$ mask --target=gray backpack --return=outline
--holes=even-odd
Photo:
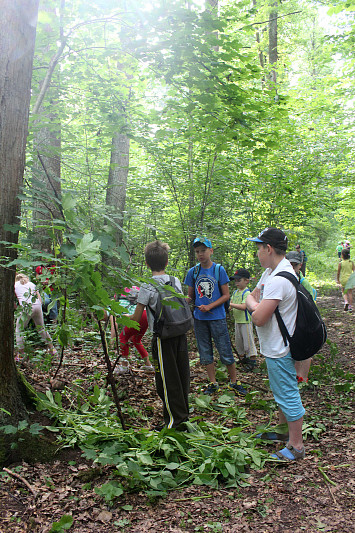
[[[162,285],[154,286],[158,292],[158,299],[155,312],[149,307],[154,317],[154,322],[153,333],[161,339],[173,338],[186,333],[193,327],[193,318],[188,304],[186,299],[183,295],[177,296],[170,290],[165,287],[170,286],[177,292],[177,288],[175,282],[175,278],[169,275],[169,281]]]

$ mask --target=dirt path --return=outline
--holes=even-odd
[[[325,318],[331,343],[322,352],[324,359],[317,357],[312,368],[309,385],[302,388],[302,396],[307,411],[306,420],[310,433],[306,443],[307,454],[305,460],[296,464],[275,466],[268,464],[261,470],[251,472],[247,486],[229,489],[222,486],[218,491],[205,486],[191,486],[179,491],[170,492],[166,498],[149,501],[144,493],[121,495],[111,508],[93,490],[107,480],[112,469],[106,467],[98,469],[82,459],[79,450],[68,450],[51,464],[12,464],[7,467],[19,473],[20,479],[3,474],[0,490],[0,532],[34,532],[63,531],[67,529],[51,529],[51,525],[67,514],[75,519],[69,531],[77,533],[142,532],[223,532],[227,533],[240,532],[354,532],[353,502],[355,489],[353,435],[353,409],[350,401],[349,382],[353,387],[354,362],[355,358],[354,347],[355,315],[343,312],[341,300],[336,296],[320,297],[319,304]],[[137,372],[130,376],[119,379],[119,388],[125,390],[131,404],[140,409],[146,405],[149,425],[160,422],[160,404],[156,397],[153,377]],[[62,382],[69,384],[78,377],[82,377],[82,387],[91,387],[99,370],[104,370],[95,353],[88,354],[76,350],[66,359],[67,363],[60,376]],[[37,388],[45,390],[49,381],[50,373],[28,366],[24,373]],[[248,389],[267,388],[264,382],[265,374],[260,368],[255,374],[239,374]],[[203,371],[195,362],[196,357],[192,350],[192,396],[198,394],[205,378]],[[248,416],[256,425],[267,421],[265,410],[253,408],[242,400],[236,399],[248,410]],[[314,437],[317,421],[325,427],[317,441]],[[203,414],[211,420],[217,420],[216,415]],[[270,393],[262,392],[263,399],[271,398]],[[271,444],[267,448],[274,450],[278,446]]]

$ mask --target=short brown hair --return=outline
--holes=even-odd
[[[168,253],[170,249],[169,245],[158,240],[152,242],[147,244],[144,250],[145,258],[147,264],[152,271],[163,271],[166,267],[168,263]]]
[[[286,250],[281,249],[273,246],[269,244],[273,249],[275,251],[276,255],[285,256],[286,254]],[[269,245],[266,243],[261,243],[262,247],[266,248]]]

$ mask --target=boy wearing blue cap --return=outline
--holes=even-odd
[[[216,380],[213,353],[212,339],[214,340],[221,362],[226,365],[230,380],[228,388],[237,394],[245,395],[246,391],[236,379],[236,369],[226,319],[226,314],[224,305],[229,299],[229,278],[225,270],[221,265],[217,265],[211,259],[213,252],[212,244],[209,239],[197,237],[194,241],[193,245],[197,260],[199,263],[188,271],[185,282],[188,287],[188,296],[194,304],[194,327],[201,364],[206,366],[207,374],[210,382],[203,393],[211,395],[219,391],[219,386]]]

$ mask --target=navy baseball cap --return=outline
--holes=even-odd
[[[239,269],[237,269],[233,276],[230,277],[230,280],[236,280],[244,278],[246,279],[250,279],[250,273],[247,269],[241,268]]]
[[[193,244],[194,248],[196,245],[202,244],[206,246],[208,248],[212,248],[212,244],[210,240],[204,237],[196,237],[194,240]]]
[[[287,247],[288,241],[286,234],[281,230],[273,227],[268,227],[259,233],[257,237],[252,238],[248,238],[247,240],[258,243],[263,243],[268,244],[273,247],[286,251]]]

